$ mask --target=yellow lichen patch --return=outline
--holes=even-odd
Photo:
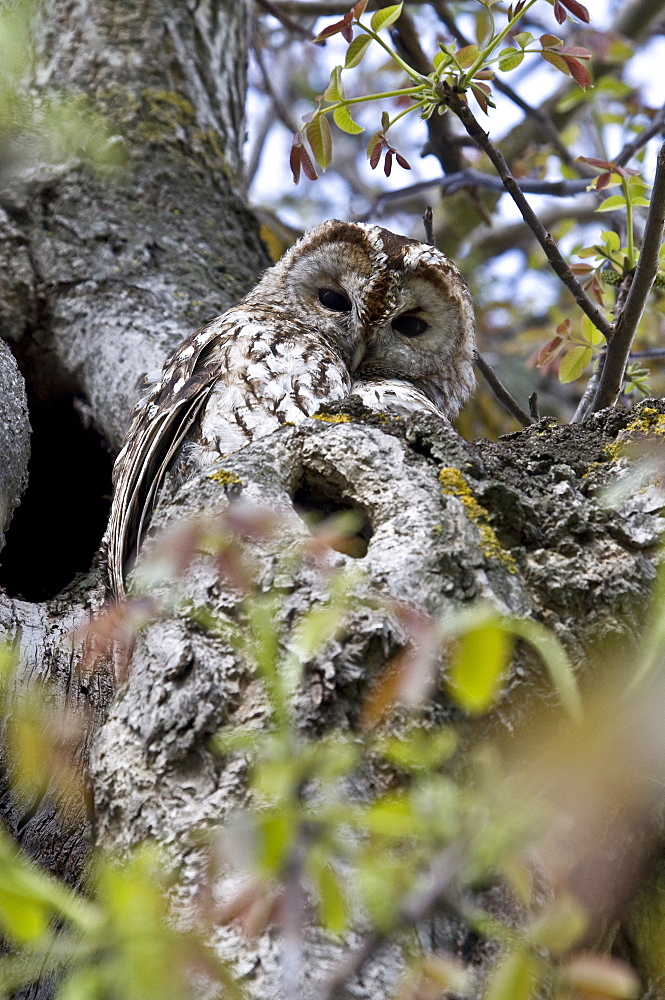
[[[606,467],[606,463],[598,461],[592,461],[588,466],[586,470],[581,477],[584,479],[589,478],[597,469]]]
[[[487,511],[476,499],[470,486],[465,478],[459,470],[453,467],[443,467],[437,476],[443,493],[457,498],[462,504],[470,521],[478,528],[480,535],[480,545],[485,556],[498,562],[510,573],[516,573],[516,565],[513,556],[502,547],[489,521],[489,516]]]
[[[641,407],[635,416],[621,433],[618,440],[607,444],[603,449],[603,453],[611,462],[623,457],[629,457],[631,450],[627,447],[629,443],[628,439],[629,435],[660,436],[665,435],[665,414],[653,407]]]
[[[343,423],[350,423],[352,420],[351,416],[347,414],[337,414],[333,415],[325,414],[315,414],[310,418],[324,422],[336,424]]]
[[[208,477],[209,479],[224,486],[235,485],[241,484],[242,481],[236,474],[224,469],[219,469],[212,473]]]
[[[665,434],[665,414],[661,412],[653,407],[641,407],[635,418],[626,426],[626,432],[639,432],[647,434]]]
[[[191,102],[176,91],[156,88],[146,88],[143,92],[143,96],[154,111],[166,111],[165,105],[170,108],[170,114],[177,118],[183,124],[187,124],[195,118],[195,109]]]

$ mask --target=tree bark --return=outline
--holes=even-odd
[[[642,615],[656,571],[662,492],[653,486],[607,510],[602,501],[603,491],[627,475],[626,461],[613,458],[626,443],[657,427],[665,412],[662,402],[649,401],[634,412],[607,410],[581,425],[560,428],[546,420],[498,442],[465,443],[445,421],[426,415],[405,421],[371,414],[351,405],[336,407],[330,418],[287,427],[223,459],[223,466],[177,488],[163,491],[147,550],[160,545],[160,534],[187,518],[214,518],[242,500],[278,511],[283,519],[274,540],[249,541],[244,555],[262,589],[277,588],[284,597],[278,613],[284,636],[302,613],[325,598],[325,580],[312,564],[291,565],[283,558],[308,536],[308,528],[294,510],[294,501],[323,509],[353,509],[368,520],[371,534],[366,555],[358,559],[335,552],[330,556],[335,566],[356,564],[361,575],[343,634],[308,665],[297,701],[299,727],[313,738],[336,727],[353,731],[370,688],[407,641],[400,624],[386,607],[386,598],[404,602],[437,617],[484,599],[500,610],[545,622],[564,642],[580,675],[607,650],[621,645],[627,657],[637,656]],[[117,694],[94,743],[92,772],[99,843],[125,849],[153,837],[167,844],[183,868],[182,897],[191,899],[206,868],[200,833],[247,805],[247,764],[236,756],[222,760],[209,750],[209,738],[223,726],[265,722],[266,707],[256,677],[236,649],[202,624],[191,610],[159,617],[138,636],[127,682]],[[222,956],[232,958],[252,997],[281,998],[280,946],[269,932],[250,944],[234,927],[220,927],[213,936]],[[532,650],[519,647],[509,683],[494,718],[510,733],[546,704],[556,707],[557,695]],[[242,595],[208,556],[196,557],[178,584],[180,607],[205,608],[212,618],[243,622]],[[303,997],[317,997],[340,959],[340,947],[309,931],[304,944]],[[390,996],[401,967],[399,947],[385,946],[351,985],[355,997]],[[469,938],[456,920],[444,915],[436,924],[437,945],[478,966],[494,953],[486,941]],[[455,715],[441,693],[431,703],[432,717],[445,722]],[[505,919],[512,906],[504,896],[492,896],[484,903]],[[175,536],[161,553],[178,550]],[[364,776],[369,788],[381,778]]]
[[[655,574],[662,498],[653,487],[609,510],[599,501],[602,488],[627,473],[615,443],[661,426],[663,404],[653,402],[634,413],[607,410],[580,426],[559,428],[545,421],[496,443],[467,444],[444,422],[428,416],[400,420],[350,407],[278,432],[228,457],[221,473],[163,489],[147,548],[162,529],[191,516],[213,517],[238,499],[270,506],[286,519],[279,539],[250,549],[262,588],[277,586],[286,594],[279,616],[283,623],[323,598],[323,583],[313,567],[284,565],[283,551],[309,535],[293,501],[322,509],[356,509],[372,530],[347,631],[310,664],[297,703],[304,734],[357,725],[362,696],[406,639],[397,620],[380,607],[386,596],[440,615],[483,597],[500,609],[543,621],[563,639],[579,669],[601,637],[616,636],[630,647],[638,635],[642,610]],[[34,402],[47,412],[63,400],[97,428],[113,453],[119,447],[143,374],[159,367],[178,340],[240,298],[267,261],[255,221],[243,201],[241,157],[248,5],[220,0],[100,0],[94,4],[55,0],[47,6],[41,35],[46,66],[36,83],[91,95],[123,139],[128,168],[109,181],[79,162],[33,167],[0,192],[0,319]],[[77,885],[92,840],[117,850],[156,837],[183,861],[183,896],[193,890],[204,863],[196,841],[200,824],[219,820],[246,802],[245,767],[213,757],[207,740],[222,724],[264,718],[260,691],[248,667],[228,645],[184,614],[164,615],[139,634],[127,678],[115,695],[110,663],[90,676],[82,670],[86,649],[70,637],[103,602],[98,570],[94,567],[50,601],[31,602],[0,594],[0,626],[17,647],[18,665],[6,711],[32,682],[50,680],[53,701],[85,711],[89,724],[79,752],[84,767],[91,754],[91,798],[82,797],[66,831],[48,794],[37,801],[24,802],[10,787],[12,761],[5,752],[0,806],[6,825],[32,857]],[[2,354],[13,394],[0,414],[0,447],[6,439],[14,459],[7,479],[0,481],[2,511],[11,509],[25,480],[27,423],[19,379]],[[250,947],[230,930],[215,931],[221,953],[232,955],[258,998],[278,997],[278,950],[267,934]],[[240,615],[240,596],[203,557],[193,562],[181,586],[193,604]],[[511,694],[519,687],[519,704],[556,698],[535,657],[520,649],[498,717],[515,722]],[[388,948],[356,986],[356,997],[387,996],[400,962]],[[339,950],[310,935],[304,977],[313,996]],[[460,944],[459,927],[447,924],[439,943],[482,961],[484,944]],[[451,710],[441,695],[432,710],[445,719]],[[352,558],[333,552],[330,559],[340,566]],[[48,983],[30,995],[47,996]]]
[[[0,193],[0,323],[26,382],[31,407],[45,426],[64,406],[74,421],[94,425],[112,454],[119,449],[144,374],[159,368],[174,346],[196,327],[223,311],[246,292],[268,260],[244,197],[241,159],[248,29],[247,3],[131,2],[45,4],[39,31],[41,64],[34,85],[42,96],[62,91],[102,112],[123,152],[124,168],[109,177],[96,173],[81,159],[58,164],[33,163],[2,182]],[[0,594],[0,622],[5,636],[19,648],[15,691],[28,681],[51,680],[54,699],[87,711],[93,728],[106,711],[113,688],[108,670],[89,678],[80,675],[79,659],[66,637],[103,603],[98,571],[92,570],[51,601],[33,603]],[[29,852],[75,884],[91,829],[81,801],[78,830],[63,839],[51,805],[16,801],[3,781],[2,801],[7,824]],[[8,458],[0,482],[0,510],[5,530],[26,480],[29,430],[22,379],[3,352],[0,444]],[[55,546],[63,529],[50,513],[64,483],[58,478],[32,508],[35,522],[52,520],[50,538]],[[69,460],[79,440],[54,442]],[[31,477],[40,479],[36,430]]]

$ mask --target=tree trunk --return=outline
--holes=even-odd
[[[57,88],[71,95],[89,95],[123,148],[124,169],[109,178],[95,173],[83,162],[31,165],[0,190],[0,316],[4,333],[26,382],[33,428],[30,484],[2,557],[5,594],[0,597],[1,626],[20,651],[16,682],[49,680],[67,703],[88,709],[96,722],[104,716],[113,688],[108,672],[81,678],[77,655],[64,640],[103,601],[98,572],[88,573],[108,515],[111,457],[119,447],[144,375],[158,368],[179,340],[241,298],[268,260],[244,199],[241,158],[249,9],[245,3],[132,2],[66,3],[47,3],[39,33],[43,63],[36,82],[44,95]],[[0,445],[3,450],[0,509],[4,531],[25,482],[29,451],[24,395],[19,376],[3,353]],[[54,858],[54,869],[76,882],[85,846],[73,850],[56,829],[49,834],[53,808],[14,801],[5,787],[2,798],[7,825],[36,858]],[[81,804],[79,838],[87,830]]]
[[[31,169],[0,193],[0,312],[3,328],[26,381],[34,429],[31,475],[40,495],[23,503],[31,518],[18,535],[0,603],[0,624],[19,651],[13,698],[36,680],[50,680],[54,699],[85,711],[90,722],[80,751],[84,762],[92,745],[91,801],[81,797],[74,825],[63,830],[50,795],[26,803],[2,780],[0,805],[7,826],[33,857],[76,885],[94,833],[105,847],[122,848],[153,837],[167,843],[184,864],[184,894],[194,886],[204,863],[196,846],[200,824],[218,820],[246,802],[244,766],[219,760],[208,750],[208,739],[221,725],[264,717],[260,692],[246,664],[231,647],[183,612],[159,617],[140,633],[125,682],[113,697],[111,664],[85,674],[86,646],[69,638],[103,602],[99,574],[81,551],[75,582],[51,575],[49,600],[36,599],[51,549],[73,547],[68,531],[102,539],[105,507],[93,493],[109,492],[109,462],[91,478],[85,466],[101,437],[113,454],[119,447],[143,374],[158,368],[178,340],[243,296],[267,259],[243,197],[241,157],[248,5],[227,0],[198,3],[181,0],[101,0],[94,4],[56,0],[47,5],[42,35],[46,68],[38,84],[92,95],[123,139],[127,169],[109,181],[78,162]],[[634,642],[655,570],[661,498],[649,489],[609,511],[599,501],[600,487],[624,475],[624,463],[609,446],[640,431],[659,428],[665,408],[653,403],[635,414],[608,410],[581,426],[558,428],[545,421],[497,443],[467,444],[442,420],[426,416],[400,420],[351,408],[281,430],[228,457],[221,471],[163,491],[153,522],[155,533],[189,516],[213,517],[239,498],[278,511],[285,520],[278,539],[256,541],[248,550],[263,590],[275,585],[286,595],[278,616],[284,625],[324,596],[316,568],[285,563],[283,553],[309,534],[293,504],[320,510],[354,509],[364,518],[367,552],[358,559],[357,603],[341,636],[310,664],[298,701],[299,722],[306,734],[356,726],[363,694],[406,640],[398,620],[385,608],[386,597],[441,615],[482,598],[504,610],[543,621],[561,637],[578,666],[602,636]],[[26,474],[26,408],[12,363],[0,353],[10,391],[0,411],[0,444],[13,458],[0,483],[0,508],[5,526]],[[217,933],[220,950],[251,971],[250,987],[258,998],[279,996],[278,952],[267,934],[251,947],[227,930]],[[213,612],[240,615],[241,596],[207,560],[194,559],[182,584],[184,598]],[[539,699],[556,698],[534,657],[520,649],[509,688]],[[356,997],[387,996],[399,965],[398,954],[385,951],[356,987]],[[312,995],[339,950],[311,935],[304,976]],[[76,498],[57,508],[59,482],[44,480],[45,453],[78,476]],[[20,600],[17,565],[27,563],[37,586]],[[446,946],[461,950],[458,927],[444,932]],[[465,960],[482,958],[482,946],[466,944]],[[444,719],[451,709],[440,696],[434,710]],[[46,527],[37,546],[27,548],[40,523]],[[514,722],[508,696],[498,714]],[[353,557],[333,552],[334,564],[350,563]]]

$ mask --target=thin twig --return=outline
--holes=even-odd
[[[302,951],[307,903],[303,883],[303,867],[311,836],[305,825],[301,824],[291,852],[286,865],[283,880],[281,962],[281,977],[285,996],[292,1000],[301,1000],[302,994],[300,983],[302,968]]]
[[[660,250],[665,222],[665,141],[659,151],[649,210],[647,215],[641,252],[632,283],[625,302],[625,307],[615,319],[612,337],[608,337],[608,351],[601,378],[591,408],[591,413],[615,404],[621,390],[626,365],[633,339],[658,269]]]
[[[528,401],[529,403],[529,411],[533,422],[540,420],[540,415],[538,401],[538,394],[534,391],[529,397]]]
[[[279,6],[283,12],[296,16],[342,16],[348,12],[352,4],[352,0],[281,0]],[[379,0],[374,0],[368,4],[368,10],[373,10],[386,5]],[[423,5],[427,0],[404,0],[405,5]]]
[[[582,176],[593,176],[593,172],[582,164],[578,163],[571,155],[569,150],[562,140],[551,118],[527,102],[509,85],[496,77],[493,82],[495,89],[501,92],[523,111],[530,118],[534,119],[540,126],[562,162],[576,170]]]
[[[637,135],[635,139],[625,145],[617,156],[614,161],[617,165],[622,166],[626,165],[635,154],[653,137],[665,128],[665,104],[654,118],[650,125]]]
[[[433,228],[433,213],[432,206],[427,205],[423,217],[423,222],[425,233],[425,242],[433,247],[435,244]]]
[[[599,311],[586,294],[559,251],[554,239],[546,230],[527,201],[515,179],[512,175],[503,156],[477,121],[466,104],[461,99],[446,83],[440,85],[442,93],[451,109],[458,117],[467,131],[479,144],[494,166],[502,181],[505,188],[514,200],[522,215],[541,245],[553,270],[570,291],[580,307],[600,332],[609,340],[613,332],[612,326]]]
[[[474,362],[491,388],[497,398],[505,408],[523,427],[527,427],[533,422],[530,416],[521,408],[519,404],[503,385],[491,367],[483,357],[476,350],[474,353]]]
[[[274,107],[270,106],[267,111],[262,117],[256,130],[252,147],[250,153],[246,158],[245,175],[245,183],[248,188],[251,184],[260,166],[266,140],[275,120]]]
[[[651,348],[639,351],[630,351],[629,360],[652,360],[665,359],[665,348]]]
[[[607,347],[604,347],[600,352],[596,369],[592,374],[588,381],[571,421],[571,423],[580,423],[585,420],[597,389],[605,361]]]
[[[412,184],[392,191],[382,192],[374,199],[370,208],[366,214],[367,219],[385,204],[404,199],[437,186],[442,197],[451,195],[464,188],[482,188],[505,194],[505,187],[499,177],[472,168],[468,168],[445,176]],[[589,181],[585,179],[572,179],[555,181],[521,178],[519,183],[520,191],[529,194],[539,194],[563,198],[578,194],[586,190]]]
[[[360,947],[340,964],[319,995],[321,1000],[333,1000],[361,970],[366,963],[391,934],[400,928],[414,925],[430,914],[437,905],[444,904],[449,912],[459,915],[462,910],[453,893],[455,882],[459,873],[464,851],[459,843],[454,843],[441,851],[435,858],[423,882],[425,887],[420,891],[414,890],[404,899],[391,931],[373,930],[366,935]]]
[[[311,31],[296,21],[291,18],[284,8],[285,5],[272,2],[272,0],[256,0],[257,4],[265,9],[270,14],[278,20],[285,28],[310,40],[314,37]]]
[[[264,91],[271,100],[276,116],[285,126],[292,133],[297,131],[297,125],[292,118],[288,109],[274,88],[271,77],[264,62],[263,53],[260,44],[254,44],[252,50],[261,74],[264,86]]]

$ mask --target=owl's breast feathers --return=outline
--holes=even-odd
[[[314,413],[323,403],[341,399],[351,391],[350,376],[338,353],[322,339],[316,340],[290,316],[281,333],[272,311],[270,325],[253,311],[237,306],[185,340],[167,362],[151,389],[137,404],[127,436],[114,468],[114,492],[109,523],[102,546],[113,593],[124,594],[124,567],[137,551],[144,528],[166,474],[187,438],[187,463],[194,472],[286,423],[295,423]]]

